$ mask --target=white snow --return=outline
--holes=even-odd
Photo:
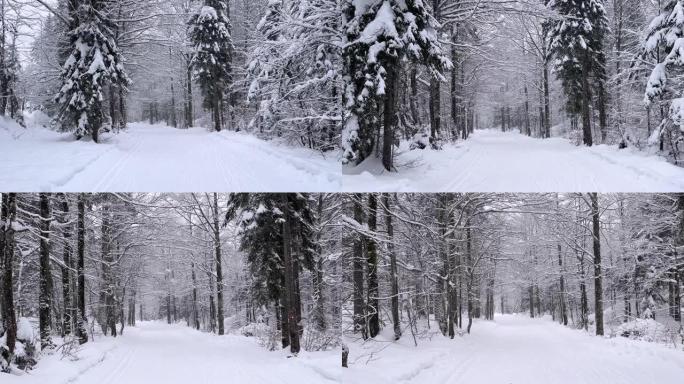
[[[2,376],[2,384],[55,384],[70,383],[74,384],[109,383],[144,384],[156,383],[173,384],[203,383],[280,384],[288,383],[317,384],[335,383],[340,381],[339,355],[338,351],[318,352],[302,352],[296,357],[288,358],[287,350],[270,351],[258,345],[255,338],[233,335],[218,336],[193,330],[183,324],[169,325],[159,322],[142,322],[136,327],[126,327],[123,336],[115,338],[100,336],[93,342],[86,343],[76,354],[77,360],[62,357],[60,352],[41,357],[35,369],[27,373]]]
[[[385,172],[377,158],[370,158],[357,167],[346,166],[343,181],[343,190],[357,192],[448,192],[584,192],[588,191],[605,192],[681,192],[684,188],[684,169],[669,163],[663,158],[630,148],[621,150],[615,146],[599,145],[591,147],[577,146],[562,138],[538,139],[511,132],[504,133],[498,130],[481,130],[474,133],[468,140],[452,144],[445,144],[442,151],[428,150],[408,150],[410,143],[404,142],[395,161],[400,172]]]
[[[684,352],[658,344],[618,337],[604,338],[593,336],[583,331],[562,326],[547,319],[532,319],[523,315],[495,315],[495,321],[475,321],[470,335],[456,336],[453,340],[438,334],[429,339],[418,340],[418,347],[414,346],[412,336],[406,329],[400,342],[393,342],[390,326],[374,341],[366,342],[347,340],[350,349],[349,368],[343,371],[343,382],[351,384],[435,383],[446,384],[468,383],[475,384],[493,383],[510,384],[584,384],[607,383],[634,384],[677,384],[684,375]]]
[[[88,141],[75,141],[71,134],[61,134],[42,128],[22,128],[3,120],[0,124],[0,185],[2,189],[20,192],[54,191],[79,192],[145,191],[150,192],[225,191],[275,192],[306,191],[334,192],[340,190],[341,178],[338,153],[323,154],[300,147],[292,147],[273,141],[264,141],[248,134],[229,131],[214,133],[201,128],[184,130],[141,123],[130,124],[128,130],[117,135],[105,135],[101,145]]]

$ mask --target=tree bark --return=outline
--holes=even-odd
[[[63,298],[63,317],[62,332],[65,336],[71,334],[73,319],[73,306],[71,302],[72,295],[71,288],[71,274],[70,269],[72,265],[71,232],[71,226],[69,223],[69,206],[67,197],[64,195],[61,202],[63,234],[64,239],[63,256],[63,265],[61,268],[62,288]]]
[[[383,196],[383,204],[385,208],[385,221],[387,233],[389,241],[387,247],[390,260],[391,300],[391,308],[394,333],[395,340],[399,340],[402,334],[399,313],[399,291],[396,255],[394,251],[393,236],[393,229],[391,211],[391,200],[389,194],[385,193]]]
[[[595,312],[596,335],[604,335],[603,310],[603,301],[601,260],[600,241],[600,216],[598,198],[597,193],[590,193],[592,216],[593,246],[594,260],[593,259],[594,271]]]
[[[3,193],[0,211],[0,258],[3,273],[2,280],[2,318],[5,331],[5,344],[10,355],[8,360],[11,361],[16,345],[17,329],[16,316],[14,304],[13,279],[13,272],[14,250],[15,246],[14,233],[15,232],[13,224],[16,217],[16,193]]]
[[[396,107],[398,88],[397,63],[391,58],[386,67],[385,92],[383,114],[383,137],[382,160],[384,168],[388,171],[392,171],[393,165],[393,145],[396,126]]]
[[[216,313],[218,324],[218,334],[223,336],[224,332],[223,301],[223,288],[222,265],[221,249],[220,234],[219,217],[218,198],[217,193],[213,193],[213,207],[212,211],[213,217],[213,229],[216,270],[216,280],[217,302],[217,313]]]
[[[292,254],[292,240],[290,210],[289,198],[287,194],[281,194],[280,199],[284,218],[282,226],[283,254],[283,259],[285,278],[285,297],[287,298],[286,313],[288,321],[288,330],[283,330],[289,334],[290,350],[294,355],[298,354],[300,350],[299,329],[297,318],[297,311],[296,307],[297,301],[295,291],[297,288],[295,278],[296,277]]]
[[[85,327],[87,320],[85,308],[85,288],[84,265],[85,241],[85,196],[81,192],[78,196],[77,207],[78,211],[77,228],[77,293],[78,308],[77,319],[77,330],[80,344],[85,344],[88,340],[88,336]]]
[[[367,240],[367,281],[368,285],[367,298],[367,307],[369,336],[373,338],[378,334],[380,329],[379,324],[379,316],[378,285],[377,273],[378,261],[377,250],[375,241],[371,236]],[[373,234],[377,231],[377,195],[371,192],[368,196],[369,207],[368,224],[369,231]]]
[[[41,348],[42,350],[54,346],[51,337],[51,315],[52,303],[51,299],[52,287],[52,282],[50,266],[50,228],[51,224],[50,211],[50,195],[46,193],[40,193],[39,197],[40,201],[40,284],[39,311],[39,321]]]
[[[354,332],[361,332],[362,336],[364,340],[368,338],[364,309],[365,305],[364,300],[364,279],[363,256],[363,239],[361,234],[355,234],[354,238],[352,262],[354,291],[353,292],[353,316]],[[361,207],[363,196],[362,194],[356,194],[353,198],[353,204],[354,218],[357,223],[362,224],[363,220],[362,207]]]

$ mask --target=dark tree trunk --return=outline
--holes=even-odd
[[[72,266],[71,230],[71,225],[69,222],[69,203],[65,194],[61,203],[62,215],[62,222],[64,242],[63,253],[63,265],[61,268],[62,288],[63,298],[63,318],[62,331],[64,335],[71,335],[73,319],[73,306],[71,302],[72,295],[71,288],[71,274],[70,269]]]
[[[295,268],[296,264],[293,262],[292,249],[292,241],[290,208],[289,199],[287,194],[281,194],[280,199],[284,218],[282,226],[283,254],[283,259],[285,279],[285,297],[287,298],[286,309],[286,316],[288,320],[288,329],[283,330],[289,334],[290,350],[295,356],[300,350],[298,318],[296,305],[298,304],[297,296],[295,292],[297,287]]]
[[[193,126],[194,122],[193,109],[193,104],[192,81],[192,68],[190,60],[188,58],[187,62],[186,97],[186,115],[185,117],[186,121],[186,125],[188,128]]]
[[[2,286],[1,293],[3,326],[5,330],[5,345],[7,346],[9,354],[9,361],[11,361],[15,350],[17,333],[17,327],[13,293],[13,268],[15,241],[14,238],[14,228],[13,223],[16,217],[16,193],[3,193],[0,211],[0,260],[2,268]]]
[[[597,106],[599,114],[599,124],[601,136],[601,142],[606,143],[607,131],[606,101],[605,80],[603,79],[599,79],[598,84],[598,95]]]
[[[411,78],[410,84],[411,88],[410,105],[411,113],[414,125],[418,125],[420,122],[420,117],[418,111],[417,104],[416,106],[418,95],[418,89],[417,70],[416,66],[412,66],[410,74]]]
[[[78,195],[77,207],[78,211],[77,228],[77,292],[78,305],[77,324],[77,330],[80,344],[84,344],[88,341],[88,337],[85,326],[87,323],[87,319],[85,309],[85,288],[84,265],[85,241],[85,197],[82,193]]]
[[[394,333],[395,340],[399,340],[402,334],[399,313],[399,292],[397,268],[397,264],[393,241],[393,229],[391,211],[391,200],[389,194],[385,193],[383,196],[383,202],[385,209],[385,221],[388,239],[389,239],[387,246],[388,252],[390,259],[391,300],[391,308]]]
[[[193,326],[198,330],[200,329],[199,316],[198,312],[197,295],[197,283],[194,263],[191,263],[191,272],[193,288],[193,301],[192,306]]]
[[[398,91],[397,63],[390,59],[386,67],[385,92],[383,114],[383,138],[382,161],[384,167],[387,171],[391,171],[393,167],[393,149],[394,137],[396,126],[396,106]]]
[[[566,299],[563,264],[561,244],[557,244],[558,254],[558,261],[560,277],[560,290],[559,294],[561,319],[563,325],[567,325],[568,322],[566,306]]]
[[[213,193],[213,207],[212,211],[213,215],[214,247],[215,252],[216,274],[217,309],[218,332],[219,336],[224,334],[223,301],[223,285],[222,268],[221,245],[220,234],[219,217],[218,198],[217,193]]]
[[[374,239],[369,237],[367,240],[367,281],[368,285],[367,298],[367,306],[369,337],[374,338],[380,331],[379,322],[378,280],[377,275],[378,260],[376,244]],[[369,205],[368,224],[369,231],[373,234],[377,231],[377,195],[371,192],[368,196]]]
[[[361,332],[363,339],[368,338],[364,309],[365,305],[364,300],[364,279],[363,256],[363,237],[359,234],[355,234],[354,239],[352,261],[354,291],[353,292],[353,316],[354,332]],[[360,224],[363,224],[362,200],[364,195],[356,194],[353,199],[354,220]]]
[[[54,346],[51,339],[51,315],[52,303],[51,299],[52,287],[52,280],[50,266],[50,228],[51,224],[50,213],[50,195],[46,193],[40,193],[39,197],[40,201],[40,286],[39,309],[39,321],[41,349],[45,349]]]
[[[592,212],[593,248],[594,258],[593,262],[594,268],[594,281],[595,303],[595,313],[596,335],[604,335],[603,310],[603,300],[601,260],[600,243],[600,213],[597,193],[590,193],[591,206]]]
[[[584,58],[582,78],[581,81],[582,86],[581,105],[581,116],[582,120],[583,142],[585,146],[593,146],[593,138],[591,124],[591,96],[588,75],[590,72],[588,58]]]

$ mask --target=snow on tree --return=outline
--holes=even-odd
[[[70,43],[69,48],[70,53],[63,65],[61,76],[62,85],[55,99],[61,106],[56,121],[61,131],[74,133],[78,139],[89,134],[97,144],[101,129],[117,129],[107,125],[103,108],[105,86],[113,83],[125,88],[130,82],[124,68],[123,59],[113,38],[110,20],[105,19],[102,14],[104,4],[98,1],[87,1],[80,4],[75,15],[69,15],[73,18],[77,17],[78,22],[75,28],[69,32]]]
[[[662,150],[664,141],[668,139],[672,154],[676,159],[680,151],[679,146],[684,140],[684,97],[682,97],[682,89],[678,86],[684,64],[684,6],[680,0],[669,0],[659,15],[652,19],[646,30],[646,35],[642,46],[641,59],[655,61],[646,85],[644,101],[649,108],[654,102],[666,106],[669,102],[669,111],[663,120],[653,132],[649,139],[650,144],[660,144]],[[668,81],[668,75],[675,79]]]
[[[280,0],[270,0],[265,13],[257,26],[257,32],[262,42],[255,44],[248,63],[249,99],[258,102],[258,112],[250,124],[260,135],[274,134],[298,141],[309,147],[326,151],[338,147],[341,115],[339,104],[340,61],[342,33],[338,30],[339,18],[336,2],[329,0],[284,2]]]
[[[345,47],[343,55],[345,88],[344,95],[344,126],[342,136],[343,163],[357,165],[370,156],[375,148],[382,148],[382,161],[385,169],[392,170],[392,148],[395,139],[396,115],[400,71],[399,64],[404,60],[412,60],[426,66],[431,76],[444,80],[441,71],[451,68],[451,63],[442,50],[437,33],[438,24],[421,0],[398,1],[390,0],[346,0],[343,4]],[[375,143],[375,130],[383,125],[382,143]]]
[[[215,131],[221,131],[224,126],[223,109],[225,90],[232,83],[232,60],[233,50],[230,21],[227,14],[228,6],[226,0],[206,0],[204,4],[190,19],[190,38],[194,48],[191,64],[204,97],[204,106],[207,110],[211,110]]]
[[[605,80],[605,56],[603,43],[608,27],[608,21],[602,1],[598,0],[552,0],[549,4],[550,8],[559,14],[559,19],[552,21],[552,26],[549,31],[549,54],[555,58],[554,65],[556,73],[562,82],[563,88],[567,98],[566,109],[569,114],[580,115],[582,120],[582,140],[585,145],[590,146],[594,143],[591,126],[592,117],[591,106],[594,95],[599,93],[599,109],[603,108],[602,92]]]

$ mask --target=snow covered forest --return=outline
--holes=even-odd
[[[558,383],[640,383],[677,383],[683,372],[681,351],[684,347],[681,295],[684,267],[681,255],[684,244],[684,196],[672,194],[357,194],[348,196],[343,222],[347,229],[342,245],[345,259],[343,305],[343,350],[346,355],[345,381],[356,383],[372,382],[449,383],[465,382]]]
[[[148,376],[143,371],[165,371],[177,381],[186,376],[189,358],[194,370],[234,375],[244,371],[246,382],[277,382],[248,380],[262,360],[278,365],[273,377],[310,383],[334,382],[339,375],[339,333],[341,322],[339,303],[339,231],[334,225],[340,207],[335,195],[275,194],[6,194],[2,195],[2,227],[0,249],[2,256],[2,327],[0,345],[2,368],[2,382],[93,382],[95,377],[117,374],[125,382],[138,383]],[[129,348],[141,356],[124,367],[115,365],[131,358]],[[225,359],[234,360],[219,372],[212,365]],[[154,348],[173,349],[163,360]],[[227,335],[222,341],[208,336]],[[285,360],[295,355],[302,359]]]
[[[263,0],[258,2],[219,0],[1,0],[0,65],[5,75],[0,79],[0,150],[6,167],[0,178],[12,191],[83,192],[220,190],[225,191],[375,191],[444,191],[539,192],[595,190],[601,192],[680,192],[684,187],[682,166],[681,33],[684,23],[681,1],[597,0],[510,1],[410,0]],[[220,176],[199,186],[169,179],[178,166]],[[576,167],[578,177],[535,186],[523,179],[526,174],[571,172]],[[244,170],[254,163],[260,173],[278,166],[284,179],[254,181]],[[150,187],[136,165],[149,163],[159,170],[154,180],[176,188]],[[518,183],[498,180],[495,173],[511,174]],[[54,160],[28,154],[48,153]]]

